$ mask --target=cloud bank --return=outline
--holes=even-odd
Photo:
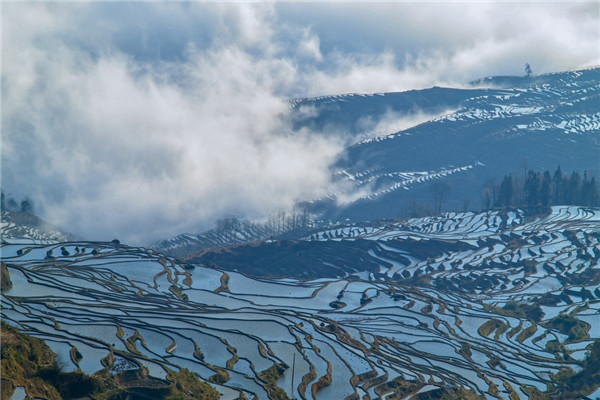
[[[522,74],[525,61],[539,73],[599,64],[598,3],[501,5],[492,4],[419,6],[412,4],[353,5],[331,4],[239,4],[89,3],[23,4],[3,4],[2,139],[2,188],[18,197],[32,196],[42,218],[89,239],[109,240],[116,237],[136,245],[171,235],[207,229],[217,219],[233,215],[260,219],[275,211],[292,207],[295,202],[320,197],[333,191],[329,169],[345,146],[343,136],[293,129],[288,122],[288,98],[354,92],[398,91],[444,84],[462,84],[478,77],[495,74]],[[422,121],[421,116],[386,115],[382,121],[367,121],[377,132]]]

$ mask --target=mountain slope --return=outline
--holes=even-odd
[[[470,88],[464,89],[435,87],[430,89],[370,95],[341,95],[291,101],[293,122],[297,129],[308,128],[317,134],[345,136],[350,144],[331,172],[336,183],[328,196],[310,202],[313,225],[322,226],[341,221],[359,222],[384,218],[395,218],[451,210],[479,210],[484,208],[484,186],[496,192],[504,175],[512,174],[514,179],[523,179],[528,170],[539,172],[556,170],[559,165],[565,173],[588,171],[588,175],[599,177],[600,141],[600,68],[528,77],[491,77],[474,82]],[[182,235],[152,244],[153,248],[177,256],[187,256],[207,248],[277,237],[259,225],[239,222],[233,229],[225,231],[216,229],[200,234],[195,233]],[[396,118],[400,120],[425,115],[432,118],[399,132],[385,132],[384,136],[373,137],[378,121]],[[296,232],[286,237],[298,239],[302,233]],[[447,193],[439,194],[446,184],[448,188]]]
[[[183,234],[156,242],[150,245],[150,247],[177,257],[181,257],[199,250],[199,249],[215,247],[226,245],[243,243],[267,239],[272,235],[265,225],[231,219],[221,226],[210,230],[200,234]]]
[[[351,146],[335,168],[338,181],[346,185],[346,192],[333,193],[315,204],[313,210],[323,213],[323,219],[360,221],[408,214],[409,204],[413,199],[419,203],[435,203],[429,185],[432,181],[447,182],[450,186],[449,197],[442,209],[462,209],[465,203],[476,209],[481,205],[480,193],[485,183],[492,179],[498,183],[507,173],[522,174],[523,169],[554,170],[559,164],[564,171],[589,171],[598,176],[600,149],[600,114],[597,109],[600,99],[600,69],[586,70],[545,75],[533,78],[491,78],[477,82],[488,87],[500,84],[503,88],[457,89],[436,88],[421,91],[370,97],[353,95],[321,98],[310,101],[315,122],[307,122],[307,126],[333,124],[346,119],[344,127],[351,131],[356,129],[357,122],[372,115],[382,115],[386,110],[429,109],[433,99],[457,110],[402,131],[362,141]],[[394,100],[401,95],[412,99],[397,106]],[[299,110],[308,100],[295,105]]]
[[[0,228],[2,231],[2,236],[3,240],[10,239],[13,243],[16,239],[22,242],[38,242],[42,241],[53,242],[58,242],[72,240],[76,240],[75,236],[63,232],[32,214],[20,212],[14,212],[2,210]]]
[[[434,396],[462,397],[480,395],[494,398],[535,398],[534,392],[562,393],[566,398],[581,398],[600,387],[594,360],[584,361],[587,349],[593,349],[600,330],[600,267],[600,208],[555,207],[548,216],[529,218],[520,210],[484,213],[454,213],[391,224],[351,225],[314,233],[303,241],[307,246],[318,246],[322,269],[331,268],[338,277],[311,279],[249,277],[233,270],[244,271],[244,262],[222,268],[180,261],[150,250],[113,243],[3,244],[2,253],[14,285],[2,294],[2,319],[43,340],[67,361],[68,368],[92,373],[105,367],[100,361],[104,359],[112,373],[145,369],[152,378],[166,380],[168,368],[185,367],[230,399],[237,398],[240,391],[249,398],[272,399],[281,389],[289,396],[308,399],[383,397],[389,394],[402,397],[428,390]],[[274,264],[287,265],[286,258],[301,257],[284,244],[274,249]],[[345,259],[340,251],[326,252],[324,245],[343,246],[356,252]],[[273,265],[266,263],[264,275],[269,275]],[[222,250],[236,255],[236,247]],[[247,265],[253,256],[243,255]],[[586,381],[586,388],[576,383]]]

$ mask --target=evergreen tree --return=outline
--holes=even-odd
[[[24,213],[32,214],[33,212],[33,202],[28,197],[21,202],[20,211]]]
[[[484,209],[490,209],[492,204],[492,192],[490,188],[485,186],[481,194],[481,201]],[[498,206],[497,202],[493,203],[496,206]]]
[[[18,211],[18,205],[16,201],[13,197],[9,197],[6,201],[6,209],[13,212]]]
[[[592,177],[590,181],[589,188],[589,206],[591,206],[595,207],[600,206],[600,195],[596,182],[595,177]]]
[[[524,180],[519,178],[515,178],[510,175],[503,178],[493,205],[497,207],[518,206],[534,207],[540,205],[545,207],[549,205],[570,205],[595,207],[600,205],[600,193],[595,176],[590,176],[586,170],[583,174],[583,180],[579,173],[574,171],[570,175],[563,175],[559,165],[553,176],[548,170],[542,173],[529,170]],[[487,209],[491,196],[489,187],[485,186],[482,195],[482,205]]]
[[[571,199],[570,200],[569,192],[570,180],[568,176],[563,176],[563,178],[561,181],[559,191],[559,200],[558,204],[565,205],[565,204],[569,204]]]
[[[559,165],[553,176],[553,198],[552,202],[555,206],[556,205],[561,203],[561,187],[563,178],[561,169]]]
[[[512,176],[504,176],[504,177],[501,183],[497,199],[497,203],[496,206],[503,207],[511,205],[512,201],[513,191]]]
[[[539,200],[542,206],[546,207],[550,204],[551,198],[550,191],[551,193],[551,179],[549,171],[545,171],[543,175],[542,181],[539,194]]]
[[[485,182],[483,190],[481,194],[481,198],[482,204],[484,209],[489,209],[493,206],[497,206],[497,197],[496,199],[497,191],[497,187],[494,178],[489,179]]]
[[[577,204],[581,204],[581,178],[579,174],[574,171],[571,175],[567,188],[568,188],[567,196],[567,203],[572,205]]]
[[[584,177],[583,182],[581,188],[581,204],[585,206],[598,206],[598,199],[599,195],[598,193],[598,189],[596,185],[595,177],[593,177],[588,181],[587,172],[588,171],[584,172]]]
[[[539,189],[539,174],[531,170],[528,173],[525,183],[525,199],[527,206],[533,206],[537,205],[538,201]]]

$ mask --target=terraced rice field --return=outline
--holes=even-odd
[[[249,398],[268,399],[268,385],[261,373],[278,364],[283,371],[276,383],[288,396],[305,399],[384,398],[394,391],[396,377],[416,383],[411,393],[452,386],[470,388],[489,398],[528,398],[529,386],[543,391],[554,384],[552,376],[565,366],[578,372],[587,347],[600,335],[600,210],[556,206],[550,215],[528,221],[522,212],[451,213],[438,217],[415,219],[385,226],[349,226],[313,233],[306,241],[354,241],[359,238],[373,242],[368,254],[381,262],[378,273],[349,273],[344,277],[307,280],[250,277],[238,272],[187,264],[150,249],[95,242],[12,241],[3,229],[2,260],[8,265],[13,287],[2,294],[2,319],[43,340],[66,362],[68,370],[79,369],[90,374],[108,365],[114,373],[128,369],[147,368],[149,375],[164,380],[167,368],[187,368],[215,386],[228,399],[243,393]],[[441,243],[460,243],[425,259],[415,243],[423,242],[439,247]],[[580,320],[582,329],[577,336],[551,322],[562,317]],[[563,343],[559,351],[549,343]]]

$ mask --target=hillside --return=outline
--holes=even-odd
[[[497,186],[507,173],[523,175],[523,170],[532,169],[536,171],[553,170],[559,165],[566,171],[589,171],[598,177],[598,155],[600,151],[600,115],[597,110],[600,99],[600,68],[551,74],[532,77],[494,77],[474,82],[470,89],[437,88],[399,93],[334,96],[294,101],[294,106],[300,116],[307,114],[304,108],[311,109],[310,118],[301,118],[299,124],[334,131],[358,132],[366,119],[376,121],[378,117],[392,112],[399,119],[416,114],[437,115],[428,121],[398,132],[388,132],[351,144],[332,171],[346,191],[333,193],[312,205],[312,211],[326,220],[341,221],[349,219],[353,222],[410,215],[411,203],[428,204],[429,210],[471,210],[483,208],[481,192],[494,179]],[[447,183],[450,191],[441,205],[435,202],[431,182]]]
[[[182,234],[175,237],[165,239],[151,244],[150,247],[159,251],[164,252],[177,257],[183,257],[195,252],[199,249],[215,247],[225,245],[245,243],[255,241],[264,240],[272,236],[272,232],[265,226],[247,221],[240,221],[233,219],[226,222],[223,226],[215,228],[199,234]]]
[[[330,172],[336,181],[330,194],[320,199],[313,199],[302,206],[310,210],[311,226],[322,227],[341,222],[361,223],[380,219],[435,214],[445,211],[476,211],[489,208],[499,191],[503,177],[511,176],[514,182],[525,182],[530,171],[542,174],[546,171],[554,172],[559,166],[567,176],[573,172],[598,178],[600,174],[598,159],[600,152],[600,68],[527,77],[490,77],[474,82],[467,88],[434,88],[396,93],[385,93],[369,95],[353,94],[291,100],[292,121],[296,129],[308,129],[316,135],[342,135],[349,144]],[[212,247],[280,237],[264,225],[238,221],[231,229],[214,229],[201,233],[191,232],[150,244],[152,248],[179,257],[186,257]],[[415,120],[415,125],[400,131],[378,132],[376,122],[383,119],[402,125],[404,120]],[[303,232],[293,232],[282,237],[299,240]],[[574,204],[571,200],[554,204]]]
[[[186,368],[231,400],[244,393],[245,397],[261,399],[291,397],[310,399],[400,397],[418,393],[447,398],[550,398],[560,393],[563,398],[578,398],[596,391],[600,385],[596,364],[599,311],[600,208],[556,207],[546,216],[529,217],[519,210],[479,213],[453,213],[386,224],[347,225],[313,233],[301,241],[277,242],[236,246],[208,252],[194,260],[181,261],[152,250],[114,243],[68,242],[48,244],[3,244],[2,252],[13,286],[2,294],[2,319],[44,341],[66,361],[65,372],[79,370],[90,375],[106,368],[114,375],[122,371],[147,371],[149,378],[166,381],[169,369]],[[310,255],[314,271],[291,259]],[[253,263],[253,250],[265,258]],[[212,256],[208,267],[201,258]],[[271,246],[271,255],[260,246]],[[249,271],[262,263],[263,270]]]
[[[59,229],[49,224],[31,213],[17,212],[2,210],[1,215],[0,229],[2,230],[3,238],[10,237],[12,241],[19,240],[23,242],[50,242],[76,240],[76,236],[63,232]]]
[[[12,394],[38,398],[55,399],[87,398],[106,399],[117,399],[128,398],[137,399],[154,398],[215,400],[219,398],[218,393],[208,385],[201,382],[186,369],[179,372],[169,371],[168,380],[161,380],[149,378],[146,371],[140,370],[133,374],[126,370],[115,372],[105,368],[90,376],[78,371],[62,372],[63,354],[59,359],[46,344],[41,340],[22,333],[3,322],[1,327],[2,337],[2,399],[12,398]],[[81,354],[74,350],[71,356],[77,358]],[[106,364],[110,364],[108,360],[102,360]]]
[[[80,240],[27,213],[2,212],[2,399],[17,389],[17,394],[50,398],[92,397],[100,399],[141,398],[304,399],[480,399],[581,399],[600,397],[600,208],[575,202],[589,196],[598,176],[600,68],[530,77],[492,77],[475,82],[468,88],[434,88],[398,93],[332,96],[291,101],[293,125],[323,135],[342,133],[349,145],[332,170],[336,183],[328,196],[277,213],[263,223],[232,219],[218,220],[215,228],[200,234],[184,234],[143,247]],[[365,131],[366,122],[390,117],[428,118],[399,132]],[[484,207],[483,188],[492,201]]]

